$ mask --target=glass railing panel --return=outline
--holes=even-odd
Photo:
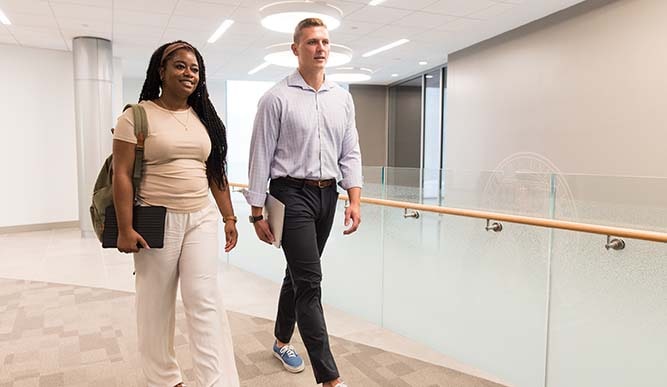
[[[440,195],[441,197],[440,186],[441,169],[424,169],[422,175],[423,182],[422,199],[422,203],[428,205],[436,205],[436,206],[441,204]]]
[[[362,196],[376,198],[384,198],[384,179],[385,167],[379,166],[365,166],[362,168],[363,180]],[[346,195],[346,191],[339,187],[339,192]]]
[[[251,272],[278,283],[281,283],[284,276],[285,266],[285,260],[281,250],[273,246],[260,241],[255,234],[254,227],[249,222],[250,208],[246,201],[244,196],[239,192],[232,192],[232,200],[236,215],[238,216],[237,228],[239,235],[238,243],[235,249],[227,255],[227,262],[244,270]],[[221,225],[220,231],[221,251],[224,251],[224,231]]]
[[[224,230],[222,222],[219,229],[220,250],[222,255],[227,262],[240,268],[276,282],[280,282],[284,276],[285,265],[281,250],[262,242],[256,237],[253,226],[249,222],[250,208],[239,188],[232,188],[232,200],[235,213],[238,218],[237,227],[239,238],[236,248],[228,254],[224,254]],[[229,181],[235,183],[248,184],[247,164],[239,163],[230,163],[227,168]]]
[[[667,178],[631,177],[621,177],[590,175],[560,175],[555,178],[555,212],[558,219],[569,220],[573,221],[659,231],[667,231],[667,225],[665,221],[667,214]]]
[[[619,251],[608,251],[604,249],[605,240],[604,236],[563,231],[554,231],[553,245],[549,348],[548,355],[548,386],[588,387],[593,386],[618,387],[636,386],[649,387],[663,387],[667,378],[667,256],[667,245],[660,243],[625,239],[626,249]]]
[[[376,324],[381,325],[382,281],[382,246],[383,230],[381,226],[383,213],[381,206],[362,205],[362,222],[357,232],[349,235],[343,235],[343,231],[347,228],[344,224],[345,202],[339,201],[333,226],[322,259],[323,281],[323,301],[351,314],[365,319]],[[384,169],[380,167],[363,167],[364,187],[362,191],[362,196],[382,198],[384,188],[382,184]],[[339,192],[346,195],[346,191],[339,187]]]
[[[392,200],[405,201],[413,203],[421,203],[431,205],[440,205],[440,191],[441,169],[426,169],[390,167],[385,167],[384,171],[385,183],[386,199]],[[364,195],[368,197],[376,197],[368,195]]]
[[[450,357],[514,386],[541,386],[544,380],[546,320],[548,230],[520,225],[509,225],[500,233],[486,232],[484,220],[422,213],[419,219],[404,219],[401,209],[385,209],[384,222],[384,264],[383,321],[385,327],[429,346]]]
[[[362,223],[356,233],[348,235],[343,235],[344,225],[344,204],[341,200],[338,206],[336,215],[329,239],[322,258],[323,282],[323,301],[346,312],[376,324],[381,325],[383,265],[382,241],[384,237],[382,226],[383,207],[366,205],[362,207]]]
[[[663,243],[624,239],[626,247],[621,251],[605,250],[606,236],[555,230],[553,239],[549,350],[548,385],[553,386],[662,386],[667,378],[667,329],[667,246]],[[581,222],[666,232],[667,211],[667,179],[656,178],[566,175],[557,177],[555,188],[555,218]]]
[[[385,185],[386,199],[391,200],[405,201],[415,203],[421,203],[422,191],[420,187],[421,181],[421,170],[414,168],[385,167],[384,179]]]
[[[443,197],[441,201],[443,206],[538,217],[551,217],[552,195],[551,191],[553,183],[551,174],[522,171],[460,171],[442,170],[441,175]]]

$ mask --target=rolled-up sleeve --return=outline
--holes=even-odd
[[[354,104],[351,96],[348,92],[346,108],[347,114],[346,130],[343,139],[338,163],[342,177],[339,185],[346,190],[353,187],[362,187],[363,183],[361,153],[358,138],[359,138],[356,126]]]
[[[244,193],[247,202],[252,206],[259,207],[263,207],[265,202],[266,196],[267,184],[270,177],[270,172],[271,164],[275,150],[279,131],[281,110],[280,102],[279,98],[270,93],[266,93],[259,101],[254,123],[250,147],[248,174],[249,182],[249,188]]]

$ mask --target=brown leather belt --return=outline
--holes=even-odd
[[[318,180],[301,179],[295,178],[288,176],[286,176],[281,178],[292,182],[299,183],[305,185],[321,188],[324,188],[332,186],[336,184],[336,179]]]

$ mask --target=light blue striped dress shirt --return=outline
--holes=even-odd
[[[263,95],[259,102],[251,141],[249,163],[249,188],[244,194],[250,206],[263,207],[265,200],[268,180],[280,177],[289,176],[296,178],[318,180],[337,178],[339,186],[345,189],[362,186],[361,157],[358,140],[353,100],[349,92],[332,81],[325,81],[318,91],[308,85],[297,70],[278,83]]]

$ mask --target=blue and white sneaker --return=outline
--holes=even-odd
[[[273,348],[273,352],[274,356],[280,360],[286,370],[293,373],[299,373],[305,369],[305,365],[303,360],[296,352],[293,346],[288,344],[282,347],[283,348],[277,346],[277,342],[274,342]]]

